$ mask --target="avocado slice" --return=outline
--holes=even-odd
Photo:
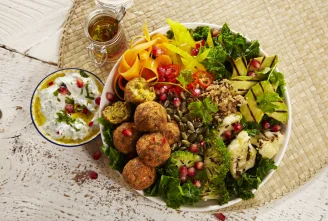
[[[245,58],[244,57],[241,57],[237,58],[238,59],[232,61],[233,70],[232,77],[237,76],[246,76],[247,74],[247,62]]]
[[[269,82],[267,81],[261,81],[250,89],[245,96],[246,102],[248,103],[241,106],[240,110],[243,116],[245,117],[246,121],[255,121],[259,123],[260,123],[264,115],[264,112],[260,109],[258,107],[257,101],[256,101],[258,97],[264,93],[269,93],[274,92],[276,91],[276,87]],[[275,112],[271,113],[266,113],[268,116],[273,118],[283,123],[286,123],[288,119],[288,111],[287,107],[283,101],[284,100],[281,100],[277,102],[272,102],[277,106],[278,106]]]
[[[278,57],[277,55],[273,55],[271,56],[267,56],[255,58],[254,59],[259,61],[261,64],[261,66],[259,70],[257,70],[260,71],[267,67],[272,68],[275,66],[278,61]],[[257,71],[253,66],[250,65],[250,62],[248,65],[248,72],[251,71]]]
[[[259,82],[257,81],[244,81],[234,80],[230,80],[230,83],[237,92],[237,93],[241,95],[245,95],[248,91],[248,90],[254,86]]]

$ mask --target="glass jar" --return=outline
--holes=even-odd
[[[86,20],[84,27],[84,31],[90,42],[90,45],[87,47],[88,51],[88,55],[91,60],[97,67],[101,67],[107,62],[114,62],[124,53],[127,48],[127,43],[126,38],[117,18],[118,14],[110,10],[104,9],[97,9],[89,14]],[[97,24],[99,24],[95,22],[103,21],[107,21],[106,20],[113,23],[117,29],[115,29],[114,34],[111,38],[105,41],[101,41],[94,36],[96,35],[91,36],[92,28]],[[113,33],[108,32],[109,34],[113,34]],[[111,31],[113,29],[107,29]]]

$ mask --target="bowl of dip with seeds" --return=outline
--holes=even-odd
[[[85,70],[74,68],[68,68],[55,71],[43,79],[36,88],[32,96],[30,109],[32,121],[38,132],[48,141],[57,145],[68,147],[80,146],[89,142],[98,136],[100,132],[98,121],[97,122],[99,112],[100,98],[103,88],[103,82],[95,75]]]

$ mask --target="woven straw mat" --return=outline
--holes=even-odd
[[[128,11],[123,21],[123,27],[128,40],[137,35],[142,35],[142,23],[146,20],[151,31],[166,25],[165,19],[169,18],[181,22],[203,22],[221,25],[225,22],[229,23],[230,28],[239,32],[251,39],[258,39],[262,48],[269,54],[278,54],[281,61],[277,67],[285,74],[291,99],[293,121],[291,138],[285,155],[278,169],[265,185],[256,192],[254,199],[242,202],[222,210],[229,211],[258,207],[280,198],[305,183],[327,164],[328,128],[328,30],[328,0],[305,0],[301,1],[267,0],[254,1],[248,0],[224,1],[186,0],[177,1],[161,0],[157,1],[145,0],[135,0],[132,6]],[[59,67],[74,67],[86,69],[96,74],[104,81],[113,65],[108,65],[101,69],[97,69],[88,59],[86,47],[89,43],[83,32],[83,28],[86,16],[95,8],[94,0],[76,0],[65,25],[60,47]]]

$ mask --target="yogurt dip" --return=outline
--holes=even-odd
[[[56,73],[52,76],[48,78],[38,87],[33,104],[33,116],[37,125],[39,130],[46,136],[53,140],[59,141],[65,144],[74,144],[81,143],[90,139],[99,133],[99,125],[97,120],[99,116],[98,111],[101,93],[103,87],[99,80],[88,74],[82,70],[68,69]]]

